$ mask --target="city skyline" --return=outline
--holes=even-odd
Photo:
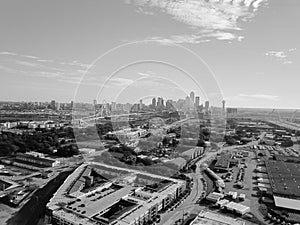
[[[123,95],[135,97],[134,92],[144,96],[150,95],[147,91],[154,86],[151,93],[176,98],[188,94],[187,90],[195,89],[192,83],[179,78],[182,74],[181,68],[191,74],[200,85],[204,87],[203,93],[198,94],[202,100],[207,99],[218,103],[225,99],[228,107],[265,108],[300,108],[297,89],[299,65],[299,31],[298,27],[300,3],[294,0],[280,1],[259,0],[213,1],[192,1],[168,3],[168,1],[155,2],[121,1],[90,1],[90,5],[79,1],[66,2],[54,1],[41,3],[35,0],[30,0],[25,2],[13,1],[1,2],[1,14],[5,19],[0,22],[4,32],[0,46],[0,64],[1,100],[10,101],[44,101],[54,99],[59,102],[69,102],[74,99],[80,82],[83,89],[78,102],[91,102],[110,75],[121,67],[138,59],[166,59],[179,68],[171,68],[170,64],[160,65],[148,62],[141,65],[135,65],[118,72],[117,76],[109,80],[108,91],[104,93],[104,98],[114,94],[115,90],[122,90],[126,87],[130,87],[133,93],[127,92]],[[182,49],[182,55],[176,50],[163,51],[172,44],[181,45],[199,55],[203,61],[201,66],[196,65],[193,57],[185,55],[186,51]],[[150,49],[145,53],[126,43],[145,42],[156,42],[156,48]],[[93,63],[98,57],[120,45],[125,45],[99,63]],[[209,81],[205,81],[210,77],[215,83],[213,89],[219,85],[219,96],[214,100]],[[83,83],[82,76],[88,71]],[[205,14],[206,16],[193,16]]]

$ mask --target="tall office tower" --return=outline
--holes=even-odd
[[[93,100],[93,105],[97,105],[97,100],[95,100],[97,99]]]
[[[225,107],[226,101],[224,99],[222,102],[222,109],[224,113],[225,111]]]
[[[183,99],[178,99],[176,105],[177,109],[181,110],[184,109],[185,105],[185,100]]]
[[[158,97],[157,100],[156,106],[159,107],[160,101],[161,103],[160,97]]]
[[[192,104],[191,100],[189,96],[186,96],[185,100],[184,109],[187,110],[191,108]]]
[[[163,109],[164,107],[164,100],[165,99],[161,98],[161,105]]]
[[[111,105],[111,109],[112,111],[116,111],[116,102],[112,102]]]
[[[74,103],[72,100],[70,103],[70,108],[72,111]]]
[[[123,111],[123,105],[124,104],[118,103],[116,105],[116,110],[119,111]]]
[[[200,97],[198,96],[196,96],[195,101],[195,108],[198,109],[200,104]]]
[[[194,102],[195,98],[195,93],[192,91],[190,94],[190,100],[194,105],[195,100]]]
[[[56,104],[55,100],[52,100],[50,104],[51,109],[54,110],[56,109]]]
[[[126,103],[124,106],[124,110],[127,112],[130,112],[132,105],[130,103]]]
[[[209,101],[205,101],[205,111],[207,112],[209,109]]]
[[[152,101],[152,108],[156,109],[154,108],[156,108],[156,103],[157,105],[156,100],[156,98],[153,98]]]
[[[164,101],[162,97],[158,97],[157,102],[157,108],[159,109],[163,109],[164,107]]]
[[[141,110],[143,107],[143,102],[142,98],[139,102],[139,109]]]
[[[157,102],[157,106],[159,109],[162,105],[162,98],[160,97],[158,97]]]

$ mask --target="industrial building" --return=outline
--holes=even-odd
[[[220,155],[217,160],[216,164],[214,166],[214,170],[220,172],[228,172],[230,168],[230,167],[233,163],[234,165],[237,164],[237,160],[233,159],[233,154],[227,153]]]
[[[133,170],[120,168],[97,163],[84,164],[79,167],[67,178],[63,184],[54,195],[47,205],[47,210],[54,223],[58,224],[79,225],[79,224],[92,225],[96,224],[109,225],[113,224],[118,225],[137,225],[149,221],[153,221],[157,216],[159,211],[163,210],[182,195],[186,188],[186,182],[182,180],[178,180],[155,175]]]
[[[282,161],[266,160],[266,166],[271,187],[273,195],[275,205],[280,208],[285,208],[295,210],[300,210],[300,164]]]
[[[224,194],[215,192],[213,192],[209,194],[206,198],[206,200],[211,202],[216,203],[220,201],[220,199],[224,198]]]
[[[191,223],[191,225],[204,225],[202,224],[211,225],[217,225],[215,224],[222,225],[244,225],[245,223],[245,222],[223,215],[211,212],[200,212],[200,213]]]

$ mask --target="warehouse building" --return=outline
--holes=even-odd
[[[214,170],[218,172],[228,172],[230,168],[231,165],[236,165],[238,161],[235,159],[233,159],[233,154],[229,153],[224,153],[226,154],[220,154],[222,155],[218,156],[216,164],[214,166]]]
[[[204,225],[202,224],[211,225],[217,225],[215,224],[222,225],[245,225],[245,222],[223,215],[211,212],[200,212],[200,213],[191,223],[191,225]]]
[[[277,207],[290,209],[300,211],[300,164],[282,161],[266,160],[266,165],[273,195],[274,201]]]

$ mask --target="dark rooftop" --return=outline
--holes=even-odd
[[[95,219],[107,221],[110,223],[117,219],[118,218],[125,213],[137,206],[137,204],[133,202],[126,200],[122,199],[110,207],[110,209],[102,215],[100,216],[96,216]]]
[[[227,169],[229,167],[232,156],[231,154],[222,154],[222,155],[218,157],[217,161],[214,167],[217,168],[222,168]]]
[[[279,196],[286,197],[290,197],[299,198],[300,200],[300,164],[281,161],[270,160],[266,160],[266,165],[271,185],[273,193]]]

